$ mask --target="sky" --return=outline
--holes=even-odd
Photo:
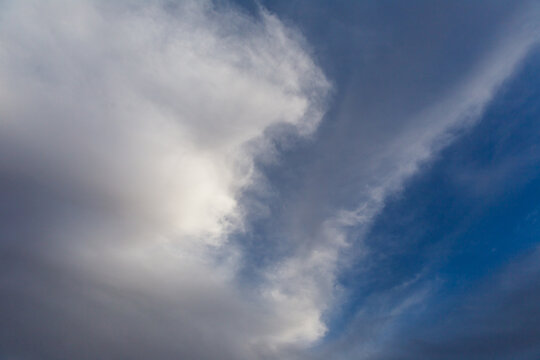
[[[402,1],[294,0],[0,0],[0,360],[106,359],[279,360],[433,360],[444,359],[535,360],[540,358],[540,4],[533,0]]]

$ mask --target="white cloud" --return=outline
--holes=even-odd
[[[322,115],[322,101],[330,85],[304,48],[300,36],[264,11],[259,21],[232,9],[217,9],[210,1],[186,1],[173,5],[164,2],[138,3],[60,0],[3,2],[0,17],[0,137],[11,153],[1,155],[2,172],[21,172],[53,187],[73,211],[58,213],[51,203],[51,219],[40,236],[49,240],[48,245],[36,253],[75,278],[90,279],[86,289],[75,290],[54,281],[36,296],[42,299],[40,317],[54,316],[56,305],[65,308],[55,320],[60,326],[73,322],[82,327],[70,336],[97,333],[103,328],[119,333],[118,345],[130,338],[141,340],[127,345],[134,350],[118,350],[144,357],[149,345],[162,347],[163,357],[219,352],[224,357],[253,357],[256,351],[277,351],[282,343],[293,344],[299,339],[313,342],[322,333],[318,310],[295,314],[297,299],[276,299],[259,293],[259,289],[242,289],[234,277],[240,251],[226,241],[229,233],[242,225],[236,195],[253,180],[253,150],[245,144],[264,136],[263,131],[274,124],[289,123],[303,136],[313,132]],[[53,330],[39,324],[29,324],[35,338],[48,338]],[[45,351],[61,356],[74,354],[53,341]],[[89,340],[97,352],[111,341],[98,334]],[[36,278],[29,287],[41,288]],[[201,338],[193,342],[189,333]],[[82,307],[83,316],[75,310]]]

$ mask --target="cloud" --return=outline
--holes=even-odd
[[[381,34],[361,57],[366,72],[349,68],[340,75],[362,84],[340,90],[341,100],[310,153],[279,170],[302,169],[306,186],[271,209],[245,194],[277,186],[258,162],[276,156],[282,142],[313,134],[322,117],[330,85],[314,61],[303,37],[261,8],[255,18],[225,4],[207,1],[104,2],[100,1],[27,1],[4,1],[0,6],[0,221],[2,268],[0,305],[5,326],[0,338],[1,355],[24,359],[93,358],[215,358],[234,359],[303,357],[305,347],[315,344],[328,332],[328,314],[339,307],[345,293],[338,280],[343,268],[372,256],[364,237],[390,194],[396,193],[421,164],[454,139],[452,129],[471,126],[538,39],[537,8],[528,8],[500,27],[508,6],[502,3],[481,28],[488,33],[463,42],[472,48],[489,39],[457,65],[439,58],[447,51],[444,34],[452,32],[452,19],[462,18],[461,7],[449,5],[450,20],[436,21],[436,30],[415,27],[411,33],[400,34],[413,17],[394,19],[393,12],[370,23]],[[372,296],[363,312],[356,316],[351,334],[342,341],[353,354],[361,345],[375,352],[380,344],[369,339],[382,338],[392,331],[392,319],[419,305],[431,290],[411,281],[380,296]],[[274,233],[258,232],[253,223],[257,206],[267,207]],[[431,75],[442,73],[440,65],[455,72],[415,85],[428,65]],[[484,6],[474,5],[467,21],[483,18]],[[434,56],[419,34],[433,34]],[[261,241],[253,246],[235,238],[240,234]],[[258,263],[253,247],[272,260]],[[340,55],[331,53],[335,67],[341,66]],[[244,273],[253,270],[255,281],[245,281]],[[342,356],[341,348],[320,354]],[[434,8],[420,5],[427,17]],[[307,156],[321,163],[305,165]],[[462,49],[454,38],[451,49]],[[359,29],[361,39],[371,38]]]
[[[304,304],[294,296],[284,298],[266,287],[246,287],[235,279],[243,252],[227,239],[232,231],[242,231],[243,218],[237,195],[255,179],[254,158],[272,150],[265,130],[284,123],[300,137],[312,133],[321,118],[329,83],[311,58],[299,34],[283,25],[276,17],[262,10],[259,21],[230,7],[199,1],[141,3],[86,1],[3,2],[0,23],[0,171],[2,206],[2,285],[3,331],[0,339],[2,355],[28,359],[61,358],[253,358],[301,343],[306,345],[320,337],[323,331],[319,308],[299,312]]]

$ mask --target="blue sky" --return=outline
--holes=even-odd
[[[537,359],[540,355],[540,92],[540,8],[535,1],[411,1],[241,0],[77,2],[24,0],[0,2],[0,339],[0,359],[223,359],[338,360]]]

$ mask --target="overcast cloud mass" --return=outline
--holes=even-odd
[[[539,359],[540,351],[540,6],[535,0],[452,1],[204,0],[49,0],[0,0],[0,359],[18,360],[87,359],[362,360],[435,359]]]

